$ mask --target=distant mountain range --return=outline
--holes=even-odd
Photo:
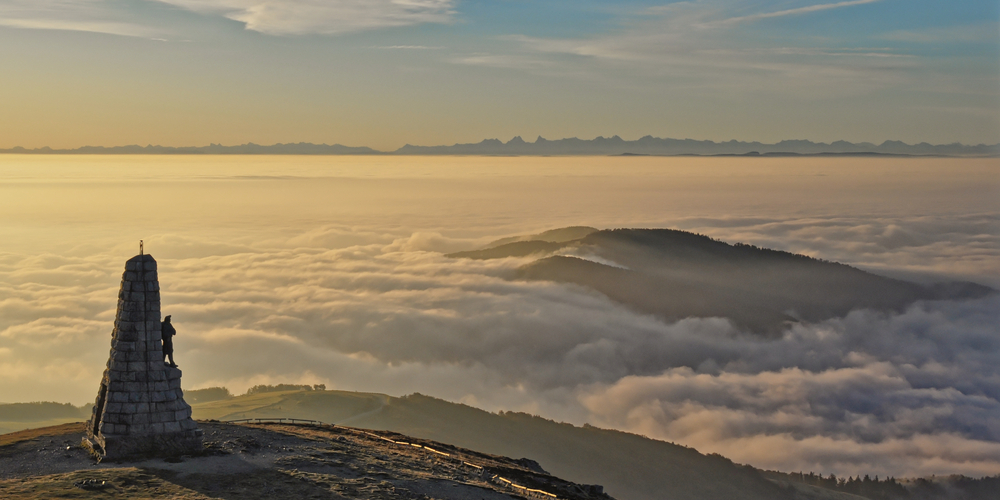
[[[571,138],[549,140],[539,137],[533,142],[527,142],[518,136],[505,143],[497,139],[488,139],[475,143],[446,146],[422,146],[406,145],[394,151],[379,151],[366,147],[304,143],[273,144],[268,146],[251,143],[235,146],[225,146],[218,144],[196,147],[140,146],[136,145],[111,147],[89,146],[72,149],[54,149],[47,147],[32,149],[21,148],[0,149],[0,153],[13,154],[220,154],[325,155],[562,155],[680,156],[687,155],[712,156],[786,156],[807,155],[830,156],[872,156],[876,155],[919,156],[991,157],[1000,155],[1000,143],[992,145],[964,145],[959,143],[935,145],[924,142],[912,145],[897,141],[886,141],[878,145],[866,142],[856,143],[837,141],[830,143],[818,143],[806,140],[786,140],[773,144],[737,141],[717,142],[706,140],[656,138],[649,135],[629,142],[616,135],[609,138],[600,137],[590,140]]]

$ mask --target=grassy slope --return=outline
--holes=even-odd
[[[602,484],[611,495],[621,499],[778,499],[786,497],[786,492],[750,468],[736,465],[723,457],[703,455],[692,449],[621,432],[562,424],[520,413],[493,414],[467,406],[418,395],[396,398],[373,394],[333,391],[299,391],[266,393],[195,405],[195,417],[220,419],[294,417],[375,429],[384,429],[473,449],[477,451],[536,460],[552,474],[575,482]]]

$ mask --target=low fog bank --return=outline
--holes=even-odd
[[[147,249],[159,260],[164,314],[171,314],[178,330],[175,345],[187,388],[225,386],[237,393],[257,384],[296,383],[399,395],[418,392],[491,410],[518,410],[566,421],[627,430],[713,452],[763,468],[847,474],[914,475],[961,473],[977,476],[1000,472],[1000,297],[964,301],[921,301],[896,314],[862,310],[818,323],[797,325],[770,339],[748,333],[722,318],[690,319],[669,323],[630,310],[585,287],[508,279],[529,257],[479,261],[446,258],[442,253],[482,246],[487,240],[453,238],[431,233],[408,234],[396,228],[323,227],[288,238],[274,236],[247,242],[163,234],[147,240]],[[83,404],[92,402],[107,355],[117,288],[124,262],[134,251],[107,245],[113,251],[57,256],[0,255],[0,401],[55,400]],[[952,218],[755,220],[747,219],[685,219],[674,225],[732,242],[740,241],[878,269],[969,279],[996,286],[1000,272],[997,215]]]

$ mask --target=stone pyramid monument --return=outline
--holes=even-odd
[[[152,256],[140,254],[127,261],[120,288],[109,358],[83,444],[99,459],[117,459],[145,456],[165,456],[195,453],[202,450],[203,434],[191,417],[191,407],[183,400],[180,381],[181,370],[164,365],[162,349],[159,288],[156,262]]]

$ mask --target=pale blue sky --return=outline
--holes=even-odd
[[[0,147],[146,144],[187,145],[321,141],[389,149],[408,143],[430,145],[522,136],[526,138],[611,135],[776,141],[783,139],[990,143],[1000,142],[1000,1],[869,0],[835,1],[777,0],[705,0],[686,2],[563,0],[0,0],[0,116]]]

